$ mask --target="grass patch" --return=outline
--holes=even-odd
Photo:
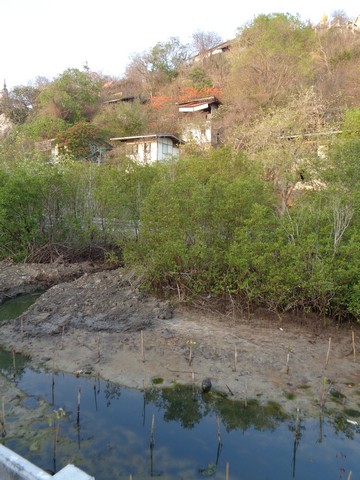
[[[154,377],[152,380],[152,384],[156,385],[160,385],[164,383],[164,379],[161,377]]]
[[[285,391],[284,394],[286,399],[289,400],[293,400],[297,397],[296,396],[293,392],[287,391]]]

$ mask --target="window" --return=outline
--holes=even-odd
[[[168,140],[164,139],[162,143],[162,152],[163,156],[170,155],[168,154],[172,154],[172,144],[170,140]]]
[[[138,153],[138,144],[127,143],[125,149],[126,155],[132,157],[137,157]]]

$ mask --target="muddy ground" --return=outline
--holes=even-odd
[[[244,400],[256,397],[263,402],[271,400],[278,402],[291,414],[298,408],[306,414],[313,415],[323,406],[330,408],[341,402],[341,408],[358,410],[360,403],[360,355],[356,351],[360,346],[360,330],[348,324],[338,325],[328,320],[327,325],[316,317],[296,316],[279,318],[262,311],[249,314],[217,313],[207,304],[192,308],[146,295],[140,290],[136,277],[120,268],[112,270],[90,264],[73,266],[55,265],[15,265],[4,262],[0,264],[0,300],[22,292],[34,290],[37,286],[50,287],[21,317],[0,326],[0,346],[30,355],[35,365],[83,375],[96,375],[129,387],[143,388],[163,380],[162,385],[194,382],[199,386],[204,378],[210,378],[214,388],[235,399]],[[353,337],[355,342],[355,357],[353,346]],[[192,352],[190,362],[190,343]]]

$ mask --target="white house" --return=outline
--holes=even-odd
[[[209,49],[200,52],[191,59],[194,62],[199,62],[214,55],[222,54],[226,53],[230,51],[232,41],[230,39],[229,41],[223,42]]]
[[[168,160],[175,157],[179,157],[179,145],[185,142],[171,134],[151,134],[147,135],[111,138],[110,140],[114,146],[114,154],[118,151],[123,155],[128,157],[137,162],[143,164],[150,164],[159,161]]]
[[[211,146],[216,147],[221,143],[219,126],[214,123],[214,115],[222,103],[217,97],[213,96],[201,98],[196,98],[189,101],[178,103],[178,108],[180,115],[180,119],[183,126],[182,131],[182,139],[186,142],[193,142],[205,146]]]

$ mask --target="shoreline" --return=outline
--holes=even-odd
[[[138,287],[134,278],[122,269],[86,273],[76,279],[55,285],[40,296],[34,304],[16,320],[7,322],[0,327],[0,344],[4,348],[29,355],[34,366],[70,373],[85,372],[127,387],[140,389],[154,385],[153,379],[164,379],[159,388],[178,384],[201,385],[203,378],[210,378],[214,389],[232,399],[243,401],[254,397],[261,402],[275,401],[288,413],[294,413],[299,409],[306,415],[317,415],[325,408],[358,410],[360,398],[360,361],[352,355],[352,333],[357,344],[360,338],[358,329],[329,323],[326,328],[312,318],[301,317],[296,319],[287,316],[280,322],[277,318],[260,311],[253,313],[249,319],[177,305],[145,295]],[[190,342],[192,346],[192,360],[189,366]]]

